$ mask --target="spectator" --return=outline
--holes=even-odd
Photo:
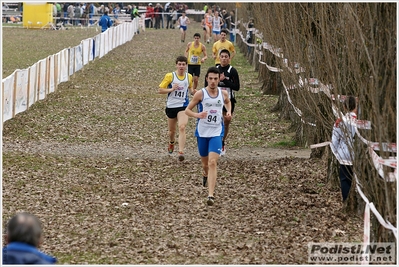
[[[172,27],[170,28],[175,29],[175,27],[178,17],[178,13],[176,9],[177,8],[174,8],[172,14]]]
[[[112,21],[110,17],[108,15],[108,10],[105,10],[103,15],[100,19],[98,24],[102,27],[102,32],[104,32],[109,28],[112,26]]]
[[[67,3],[66,2],[63,6],[63,12],[64,16],[63,14],[64,20],[64,25],[68,23],[67,16],[68,18],[68,10],[69,4]]]
[[[154,9],[155,25],[155,29],[160,29],[160,22],[162,17],[163,9],[160,3],[157,3],[155,8]]]
[[[153,28],[153,19],[152,21],[154,14],[154,8],[152,7],[152,3],[149,3],[146,9],[145,22],[145,27],[148,28]]]
[[[163,30],[164,27],[164,19],[165,9],[161,4],[162,9],[161,18],[161,26]]]
[[[56,17],[57,17],[56,21],[57,25],[60,21],[61,13],[61,5],[59,3],[55,2],[55,5],[57,10]]]
[[[97,13],[102,15],[103,13],[104,15],[105,9],[104,5],[102,5],[98,8]]]
[[[230,40],[231,42],[235,42],[235,12],[236,11],[232,10],[230,12],[230,27],[228,28],[230,32]]]
[[[181,17],[184,10],[182,5],[179,5],[177,12],[177,19],[178,21],[180,17]]]
[[[250,19],[249,23],[248,24],[247,34],[246,37],[246,41],[248,44],[252,44],[253,42],[253,37],[254,33],[253,35],[254,26],[253,19]],[[252,47],[248,45],[247,44],[248,51],[248,55],[250,55],[252,50]]]
[[[112,4],[110,3],[108,3],[108,5],[106,9],[105,10],[105,11],[109,10],[108,11],[109,16],[112,12],[113,13],[114,8]]]
[[[229,29],[230,25],[229,26],[230,22],[230,16],[224,8],[221,13],[222,19],[223,17],[224,25],[223,23],[222,28],[226,28]]]
[[[17,264],[21,265],[28,264],[56,264],[57,259],[38,250],[43,240],[41,223],[37,217],[28,213],[19,213],[9,220],[7,228],[6,240],[7,244],[3,249],[3,264]]]
[[[140,13],[139,15],[138,9],[136,5],[133,5],[131,16],[132,21],[134,18],[138,18],[140,17]]]
[[[173,10],[172,6],[169,4],[166,8],[166,4],[165,7],[166,15],[167,19],[166,26],[167,29],[171,28],[172,30],[172,23],[173,13],[172,15]]]
[[[357,118],[356,111],[357,107],[356,104],[356,100],[354,96],[348,96],[345,100],[345,104],[344,108],[346,112],[344,119],[338,118],[333,126],[332,139],[330,146],[334,155],[340,163],[339,174],[343,203],[347,198],[350,192],[353,176],[353,170],[352,168],[354,156],[354,148],[353,144],[356,131],[355,126],[350,122]]]
[[[114,10],[113,8],[113,12],[115,19],[118,19],[119,15],[121,12],[119,4],[116,4]]]
[[[70,20],[69,19],[69,24],[71,24],[71,26],[74,18],[74,8],[73,4],[69,4],[67,11],[68,9],[68,16]]]
[[[90,25],[93,25],[93,21],[92,18],[95,13],[96,8],[95,7],[93,3],[92,2],[89,6],[89,21]]]
[[[54,19],[57,15],[57,8],[55,4],[53,4],[53,12],[52,13]]]
[[[74,16],[75,20],[73,22],[74,25],[76,26],[80,24],[80,19],[82,16],[82,9],[80,4],[78,3],[77,3],[74,9]]]

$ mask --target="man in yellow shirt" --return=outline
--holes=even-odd
[[[168,151],[170,155],[174,153],[174,147],[176,131],[176,126],[178,126],[179,132],[179,150],[178,157],[179,161],[184,161],[184,150],[186,139],[186,134],[185,129],[188,122],[188,117],[185,113],[185,110],[189,103],[188,93],[194,94],[194,90],[192,88],[192,75],[186,72],[187,64],[187,58],[184,56],[179,56],[176,60],[176,71],[174,72],[167,73],[159,86],[159,94],[167,94],[166,108],[165,112],[168,118],[169,142]]]
[[[200,42],[201,36],[199,33],[195,33],[194,36],[194,42],[190,42],[188,43],[186,48],[185,55],[187,57],[188,61],[188,73],[192,75],[193,77],[193,88],[194,92],[196,91],[198,84],[198,80],[200,75],[201,65],[207,58],[207,56],[206,47]],[[205,55],[203,56],[205,57],[200,58],[201,54]]]
[[[230,63],[236,53],[235,50],[233,43],[232,43],[226,39],[228,32],[228,30],[226,29],[222,29],[220,35],[220,40],[214,43],[212,48],[213,56],[214,60],[215,58],[215,66],[216,66],[220,65],[220,61],[219,54],[223,49],[227,49],[230,53]]]

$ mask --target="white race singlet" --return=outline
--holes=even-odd
[[[188,91],[189,82],[188,73],[183,74],[185,75],[184,79],[180,80],[177,75],[176,72],[172,72],[173,78],[171,83],[169,84],[168,88],[172,88],[173,84],[177,83],[178,87],[175,91],[168,93],[166,106],[167,108],[171,108],[186,107],[187,106],[189,102]]]
[[[198,103],[197,108],[198,112],[207,111],[207,117],[203,119],[198,119],[196,129],[195,136],[200,137],[208,137],[223,136],[224,134],[223,108],[224,104],[224,98],[221,89],[217,87],[218,95],[215,97],[211,97],[205,88],[202,89],[203,97],[202,101]]]
[[[213,27],[212,27],[213,29],[211,30],[216,31],[221,31],[221,18],[219,17],[216,18],[216,16],[213,20]]]

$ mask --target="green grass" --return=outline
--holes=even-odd
[[[3,78],[7,77],[17,69],[25,69],[31,66],[40,60],[57,53],[68,47],[73,47],[80,44],[81,41],[99,34],[99,32],[94,28],[89,28],[58,31],[52,30],[26,29],[21,27],[2,27],[2,72]]]
[[[293,140],[287,140],[283,141],[280,141],[272,144],[272,147],[292,147],[296,146],[296,142]]]

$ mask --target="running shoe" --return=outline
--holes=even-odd
[[[174,143],[169,143],[168,150],[169,154],[172,154],[174,150]]]
[[[213,206],[215,199],[213,196],[208,196],[207,203],[208,206]]]
[[[183,161],[185,159],[184,154],[183,152],[179,152],[178,156],[178,160],[181,161]]]
[[[202,185],[203,183],[203,187],[206,187],[207,183],[207,177],[205,176],[203,176],[203,181]]]
[[[226,151],[225,148],[225,147],[223,144],[220,156],[224,156]]]

